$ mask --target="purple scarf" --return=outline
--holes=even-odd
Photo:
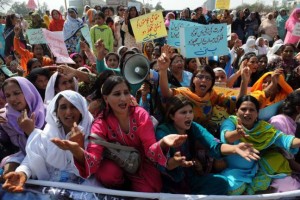
[[[41,129],[42,129],[45,123],[45,107],[43,103],[43,101],[39,93],[33,84],[25,78],[21,77],[13,77],[9,79],[13,79],[17,81],[22,91],[29,109],[28,111],[27,111],[29,118],[34,111],[35,115],[35,127]],[[12,127],[20,134],[24,134],[22,130],[20,128],[18,124],[17,120],[21,113],[20,112],[15,110],[8,104],[6,104],[6,115],[8,120],[8,124]]]

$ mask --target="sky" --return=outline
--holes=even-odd
[[[193,9],[202,5],[205,1],[206,0],[160,0],[161,4],[164,9],[170,10],[175,9],[173,10],[178,10],[182,9],[186,7]],[[231,4],[230,7],[232,8],[237,7],[237,6],[242,4],[242,2],[251,4],[256,2],[259,1],[266,4],[271,5],[273,0],[231,0]],[[40,4],[43,4],[45,2],[47,3],[50,9],[58,9],[62,4],[64,7],[64,0],[35,0],[35,2],[39,1]],[[144,4],[145,3],[149,3],[155,6],[159,0],[144,0]],[[28,2],[28,0],[13,0],[16,2],[24,2],[24,1]],[[138,0],[142,2],[143,2],[143,0]]]

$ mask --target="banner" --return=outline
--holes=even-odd
[[[180,47],[180,28],[185,27],[197,26],[201,26],[201,24],[196,23],[187,21],[179,20],[172,20],[171,19],[168,33],[167,44],[171,45],[169,46]]]
[[[205,57],[221,55],[228,55],[227,38],[227,24],[209,24],[211,25],[206,25],[190,27],[184,27],[180,28],[180,46],[182,54],[187,58]]]
[[[40,28],[38,29],[28,29],[26,32],[28,39],[30,44],[45,44],[47,43],[43,34],[43,30]]]
[[[133,31],[135,36],[136,42],[140,42],[139,43],[153,40],[158,38],[167,36],[167,32],[165,27],[163,15],[162,16],[162,11],[155,11],[157,12],[152,12],[142,16],[134,18],[130,20]]]
[[[3,36],[3,34],[0,34],[0,55],[4,57],[5,42],[5,40]],[[4,32],[5,24],[0,24],[0,33],[2,33]]]
[[[86,41],[89,45],[90,49],[93,50],[93,45],[95,44],[92,44],[90,33],[88,26],[85,25],[82,29],[81,27],[81,31],[82,35]]]
[[[66,46],[64,42],[63,32],[62,31],[52,32],[45,29],[43,29],[43,33],[48,45],[51,50],[53,54],[56,58],[56,63],[66,63],[75,64],[75,63],[69,56]]]
[[[215,8],[218,9],[225,9],[223,10],[227,9],[228,10],[230,6],[230,0],[216,0]]]
[[[141,10],[141,3],[139,2],[129,2],[128,0],[128,8],[133,7],[133,6],[136,7],[137,11],[140,12]]]

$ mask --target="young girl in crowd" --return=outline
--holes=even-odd
[[[90,138],[90,142],[85,150],[77,146],[73,148],[68,141],[60,141],[60,144],[70,147],[76,160],[76,164],[82,177],[88,177],[94,174],[97,180],[106,187],[117,189],[124,188],[127,179],[131,182],[130,187],[133,191],[146,192],[160,192],[162,185],[159,171],[156,168],[154,163],[158,162],[164,167],[167,161],[165,155],[170,146],[179,146],[186,138],[186,136],[170,135],[156,142],[153,126],[148,113],[140,107],[136,106],[131,106],[131,98],[129,85],[122,76],[110,76],[104,83],[101,89],[102,96],[101,103],[102,112],[97,116],[92,126],[91,132],[97,135]],[[103,157],[104,147],[92,141],[100,137],[109,142],[117,142],[124,145],[136,148],[139,152],[141,156],[141,163],[139,168],[136,173],[131,174],[125,171],[113,161]]]
[[[47,85],[51,75],[50,76],[50,71],[48,69],[40,68],[36,68],[35,70],[34,68],[26,78],[35,86],[43,100],[45,99],[45,93]]]
[[[70,90],[66,90],[57,94],[47,107],[46,122],[47,123],[44,129],[42,130],[36,128],[31,120],[29,131],[31,131],[28,140],[26,148],[27,155],[15,172],[8,173],[5,177],[6,181],[3,186],[3,188],[13,192],[18,192],[23,191],[23,187],[27,179],[31,178],[35,178],[39,180],[46,180],[60,182],[70,182],[79,184],[85,181],[79,175],[79,173],[75,165],[72,153],[61,149],[54,144],[57,139],[63,139],[72,141],[83,147],[87,144],[87,140],[93,119],[87,108],[87,103],[84,97],[76,92]]]
[[[78,82],[76,78],[74,76],[62,74],[58,72],[55,72],[50,78],[47,85],[45,93],[45,97],[44,102],[47,106],[49,103],[57,93],[58,93],[65,90],[69,90],[78,91]]]
[[[209,150],[210,155],[216,158],[220,158],[224,155],[233,154],[237,154],[249,161],[251,160],[256,160],[260,157],[257,155],[258,151],[252,148],[250,144],[242,143],[234,145],[223,144],[217,141],[207,130],[197,123],[193,121],[194,117],[193,110],[193,103],[181,94],[173,97],[169,100],[166,115],[166,123],[162,124],[157,128],[156,135],[157,141],[170,134],[187,135],[187,139],[179,148],[170,148],[168,155],[167,165],[159,167],[163,175],[164,192],[169,192],[176,193],[218,195],[227,194],[227,190],[228,184],[227,180],[224,176],[215,174],[204,174],[197,169],[197,165],[195,160],[198,160],[199,156],[198,150],[200,145]],[[202,165],[203,171],[207,166]],[[207,164],[205,161],[203,164]]]
[[[39,128],[43,128],[45,120],[45,108],[42,99],[33,84],[26,79],[22,77],[14,77],[8,79],[3,83],[2,88],[5,97],[7,102],[6,106],[2,110],[1,116],[0,131],[1,132],[0,139],[1,144],[9,143],[10,142],[14,145],[19,148],[19,152],[15,154],[9,156],[2,160],[1,167],[5,166],[4,167],[4,174],[14,170],[22,161],[26,155],[25,148],[28,136],[26,135],[27,131],[23,129],[22,124],[19,124],[19,117],[26,111],[26,112],[30,118],[34,119],[34,123],[35,127]]]
[[[105,24],[105,17],[104,13],[100,12],[100,13],[95,14],[95,23],[96,25],[91,28],[90,32],[92,44],[95,44],[97,40],[98,41],[100,39],[104,42],[105,48],[107,48],[110,53],[111,51],[112,53],[113,49],[114,38],[112,30]],[[94,45],[93,45],[93,49],[95,53],[97,51]]]

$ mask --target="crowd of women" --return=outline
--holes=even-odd
[[[203,24],[222,23],[232,24],[231,40],[228,41],[228,54],[203,58],[186,58],[180,54],[180,50],[166,44],[166,38],[160,38],[150,42],[136,43],[130,20],[141,15],[136,8],[119,5],[115,16],[113,8],[97,6],[93,8],[85,6],[82,20],[79,16],[76,8],[68,8],[66,18],[57,10],[52,10],[50,20],[43,21],[37,12],[31,13],[31,23],[28,28],[47,28],[51,31],[63,31],[65,45],[74,64],[69,65],[57,63],[55,58],[44,44],[27,45],[24,24],[17,13],[7,16],[4,32],[5,44],[3,63],[0,68],[0,150],[2,188],[11,192],[22,192],[27,179],[33,179],[91,185],[113,189],[143,192],[161,192],[186,194],[233,195],[280,192],[300,189],[300,160],[297,153],[300,146],[299,132],[300,96],[299,86],[300,68],[300,56],[296,47],[300,37],[293,34],[293,29],[300,20],[300,8],[295,8],[288,18],[286,10],[267,14],[262,21],[259,14],[246,10],[203,13],[203,9],[199,7],[192,12],[187,8],[178,15],[174,12],[167,13],[164,21],[167,29],[172,19],[185,20]],[[139,153],[140,161],[137,171],[130,172],[114,159],[108,156],[108,148],[98,142],[99,138],[107,142],[132,147]],[[122,76],[125,62],[137,53],[149,60],[151,71],[144,82],[137,84],[131,84]],[[276,114],[263,119],[259,117],[259,112],[274,105],[273,110],[277,110]],[[92,47],[86,42],[80,30],[87,26],[90,30]]]

